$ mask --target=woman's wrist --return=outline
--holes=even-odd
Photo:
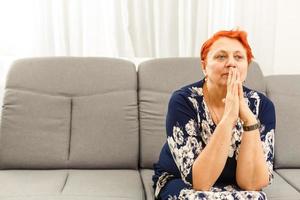
[[[237,121],[233,119],[228,117],[224,116],[221,120],[219,124],[231,125],[230,126],[231,128],[235,126],[236,122]]]
[[[241,120],[243,121],[243,125],[245,126],[249,126],[257,123],[257,120],[255,116],[251,117],[250,117],[245,120]]]

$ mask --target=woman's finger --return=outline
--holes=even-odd
[[[231,68],[230,67],[227,81],[227,93],[230,94],[231,92],[232,80],[233,72]]]
[[[228,76],[227,81],[227,85],[228,87],[231,83],[232,77],[232,71],[230,67]]]
[[[233,69],[232,82],[231,89],[231,93],[234,94],[235,94],[235,89],[237,89],[233,86],[235,86],[236,78],[236,69]]]
[[[235,75],[235,80],[238,80],[238,73],[239,71],[235,68],[234,67]]]
[[[243,90],[242,83],[240,77],[240,72],[238,72],[239,86],[238,88],[239,92],[238,91],[239,95],[239,98],[242,99],[243,99]]]
[[[239,94],[238,95],[239,91],[239,82],[237,79],[235,82],[235,86],[234,90],[235,88],[235,93],[234,93],[237,97]]]

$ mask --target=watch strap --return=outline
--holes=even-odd
[[[259,128],[260,128],[261,125],[259,120],[257,120],[257,123],[252,125],[247,126],[243,126],[243,130],[246,131],[250,131],[255,130]]]

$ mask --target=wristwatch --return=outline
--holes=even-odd
[[[249,126],[244,126],[243,124],[243,130],[246,131],[250,131],[255,130],[259,128],[260,128],[261,123],[260,122],[257,118],[257,123]]]

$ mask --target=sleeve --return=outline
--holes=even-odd
[[[262,104],[262,107],[259,115],[259,119],[261,123],[260,134],[261,139],[263,147],[264,155],[268,166],[269,176],[269,184],[271,184],[273,180],[274,175],[273,174],[274,153],[274,137],[276,122],[275,112],[275,108],[273,104],[270,100],[265,97],[266,101]]]
[[[172,96],[169,102],[167,115],[166,120],[167,143],[174,161],[179,171],[180,177],[185,184],[192,186],[192,166],[196,158],[202,149],[202,144],[200,140],[199,133],[199,109],[197,100],[193,97],[186,96],[180,93],[175,92]]]

